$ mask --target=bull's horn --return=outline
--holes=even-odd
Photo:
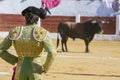
[[[94,21],[93,19],[92,23],[96,23],[95,19]]]
[[[102,21],[102,23],[105,23],[105,21]]]
[[[104,31],[103,30],[99,33],[102,34],[103,34]]]

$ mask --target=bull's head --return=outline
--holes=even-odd
[[[92,23],[94,27],[94,31],[93,29],[94,33],[102,34],[103,32],[103,25],[102,21],[97,21],[93,20]]]

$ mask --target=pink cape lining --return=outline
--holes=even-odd
[[[45,4],[47,8],[53,8],[59,5],[59,4],[61,0],[41,0],[43,4],[44,3]]]

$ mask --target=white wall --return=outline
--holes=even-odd
[[[78,15],[83,16],[110,16],[112,12],[112,10],[107,8],[106,6],[105,8],[105,4],[103,7],[103,3],[102,3],[97,0],[91,3],[90,1],[86,0],[79,0],[81,1],[75,0],[61,0],[61,1],[60,5],[52,9],[51,8],[52,15],[56,15],[60,16],[58,15],[65,16],[76,16],[76,15],[80,16]],[[21,3],[20,1],[22,0],[2,0],[4,1],[0,1],[0,14],[21,14],[21,11],[27,7],[30,6],[35,6],[39,8],[40,6],[41,8],[41,1],[39,0],[26,0],[23,2]],[[117,22],[116,26],[117,28],[116,27],[117,32],[116,35],[97,35],[96,34],[95,39],[110,40],[120,40],[120,22],[119,24],[120,18]],[[4,32],[0,32],[0,37],[3,37],[7,36],[8,32],[2,33]],[[56,38],[56,34],[52,33],[54,34],[50,34],[50,35],[52,38]],[[110,2],[113,0],[107,0]],[[77,23],[77,20],[76,21]]]
[[[102,3],[98,0],[97,0],[93,2],[92,2],[88,0],[79,0],[81,1],[77,0],[61,0],[60,6],[59,4],[57,7],[56,7],[52,9],[51,10],[52,14],[55,15],[74,16],[80,14],[82,16],[110,16],[110,12],[111,13],[109,9],[107,7],[106,9],[104,5],[103,7],[103,3]],[[25,1],[21,3],[21,0],[2,0],[4,1],[0,1],[0,13],[9,14],[21,14],[21,11],[25,8],[29,6],[35,6],[39,8],[40,6],[41,8],[41,0],[25,0]],[[108,0],[109,2],[112,0]]]
[[[33,6],[40,7],[41,5],[41,4],[40,0],[27,0],[22,3],[20,1],[22,0],[2,0],[4,1],[0,1],[0,14],[21,14],[21,11],[25,8],[29,6]]]

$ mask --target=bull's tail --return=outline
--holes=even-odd
[[[59,37],[60,31],[60,27],[62,24],[62,23],[61,21],[58,25],[57,32],[57,44],[56,49],[59,45],[59,40],[60,42]]]
[[[57,33],[57,44],[56,49],[59,45],[59,33]]]

